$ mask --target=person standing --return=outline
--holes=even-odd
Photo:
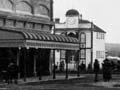
[[[98,80],[98,73],[100,69],[99,61],[96,59],[95,58],[94,67],[95,78],[94,81],[97,82]]]
[[[18,80],[18,70],[19,72],[18,67],[16,64],[12,63],[11,62],[8,66],[8,70],[9,78],[8,83],[12,83],[14,80],[15,85],[16,84],[18,83],[17,78]]]
[[[85,72],[86,71],[86,67],[83,61],[82,62],[80,66],[80,69],[81,73]]]
[[[105,82],[110,80],[112,77],[111,73],[112,75],[112,65],[110,61],[106,58],[103,62],[103,79]]]

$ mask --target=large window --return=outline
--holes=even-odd
[[[80,39],[79,37],[80,43],[80,48],[85,48],[86,46],[86,35],[83,31],[81,34],[80,32]]]
[[[86,41],[86,37],[85,33],[81,33],[80,36],[80,41],[81,43],[85,43]]]
[[[20,2],[16,5],[16,12],[26,14],[31,14],[32,10],[31,6],[26,2],[22,2],[24,1]]]
[[[96,58],[100,59],[98,58],[104,58],[105,56],[105,52],[103,51],[96,51]]]
[[[35,8],[35,13],[34,11],[35,15],[41,16],[39,15],[42,15],[49,16],[49,12],[48,8],[43,5],[39,5],[39,6]]]
[[[12,11],[13,7],[13,5],[11,1],[9,0],[0,0],[0,10],[7,11]]]
[[[86,58],[85,54],[86,55],[85,49],[81,49],[80,52],[80,58],[84,59],[85,58]]]
[[[96,38],[99,39],[104,39],[105,37],[104,33],[97,32],[96,34]]]

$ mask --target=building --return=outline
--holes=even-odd
[[[53,17],[53,0],[0,0],[0,72],[4,69],[6,69],[8,64],[8,63],[12,62],[17,63],[20,69],[20,74],[19,72],[20,77],[24,77],[24,79],[27,77],[36,76],[40,74],[41,73],[42,75],[51,73],[53,69],[52,66],[53,68],[52,62],[55,66],[54,61],[54,50],[60,50],[58,49],[65,50],[77,50],[79,49],[78,40],[75,38],[58,35],[55,35],[51,34],[52,27],[54,26]]]
[[[73,51],[68,51],[71,52],[69,56],[69,64],[68,66],[70,70],[73,69],[73,70],[77,70],[77,63],[79,63],[79,65],[83,62],[86,66],[87,69],[88,65],[93,65],[95,59],[98,59],[101,64],[102,62],[105,58],[105,34],[106,32],[93,23],[87,20],[82,19],[82,15],[80,15],[78,11],[74,9],[71,9],[66,12],[66,19],[64,23],[60,23],[60,19],[58,18],[55,19],[55,34],[57,34],[67,36],[73,37],[78,39],[79,41],[79,50],[80,50],[79,52],[75,50]],[[64,50],[60,50],[58,51],[57,49],[56,54],[56,62],[59,66],[60,61],[64,61],[65,57],[64,55],[65,51]],[[76,60],[76,55],[77,57],[78,55],[79,59],[77,58],[79,60]],[[79,55],[76,54],[80,53],[79,54]]]

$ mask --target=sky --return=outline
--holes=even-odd
[[[82,14],[83,19],[85,19],[91,21],[101,28],[102,29],[107,32],[106,35],[106,43],[120,43],[120,0],[54,0],[54,18],[60,18],[62,23],[63,22],[65,21],[65,15],[67,11],[67,10],[72,9],[74,9],[78,10],[80,14]]]

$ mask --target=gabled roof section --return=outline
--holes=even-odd
[[[99,32],[106,33],[104,30],[99,27],[95,25],[94,26],[94,30],[95,32]]]
[[[4,35],[2,36],[6,37],[2,39],[6,39],[7,36],[6,35],[7,32],[9,36],[11,32],[12,33],[15,33],[13,34],[11,34],[11,38],[12,36],[13,35],[17,34],[16,35],[16,36],[12,38],[22,39],[27,40],[38,40],[43,41],[54,42],[69,43],[78,43],[78,39],[71,37],[60,35],[52,34],[42,31],[35,30],[31,30],[25,29],[26,30],[22,29],[24,30],[19,29],[19,28],[15,30],[16,29],[9,28],[3,27],[5,28],[0,28],[0,31],[4,31]],[[24,38],[21,38],[21,34],[23,37]]]

